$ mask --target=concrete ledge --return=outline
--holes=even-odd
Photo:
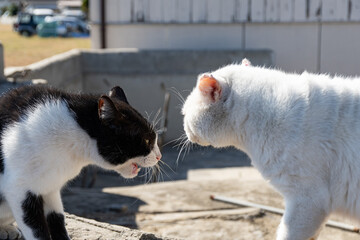
[[[38,62],[22,67],[10,67],[5,69],[5,77],[9,76],[15,72],[27,69],[32,70],[27,79],[19,79],[19,81],[29,80],[29,78],[34,79],[44,79],[48,81],[50,85],[63,89],[68,90],[77,91],[82,90],[82,82],[83,84],[82,73],[81,60],[80,56],[82,51],[78,49],[74,49],[67,52],[50,57]]]
[[[84,218],[69,214],[66,214],[66,225],[71,239],[76,240],[85,240],[83,239],[92,240],[108,240],[112,239],[133,240],[175,240],[179,239],[164,237],[160,237],[153,234],[137,230],[127,228],[116,225],[113,225],[96,221],[94,220]]]

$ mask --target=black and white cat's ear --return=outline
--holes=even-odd
[[[103,121],[107,122],[113,119],[114,119],[117,114],[117,110],[114,104],[111,99],[107,96],[102,96],[98,101],[98,112],[99,118]]]
[[[222,88],[219,82],[213,76],[205,74],[200,77],[198,87],[201,93],[205,98],[208,102],[213,103],[219,100],[221,96],[222,90]]]
[[[109,95],[110,97],[119,99],[120,100],[128,104],[129,104],[129,103],[126,97],[125,93],[121,87],[117,86],[115,87],[114,87],[110,90]]]
[[[242,61],[241,65],[246,66],[252,66],[251,62],[247,59],[245,57]]]

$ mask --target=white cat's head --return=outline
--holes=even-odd
[[[182,111],[184,118],[184,130],[189,140],[194,143],[204,146],[211,145],[215,147],[219,147],[234,146],[234,133],[231,128],[231,114],[233,102],[232,84],[234,73],[241,65],[230,65],[214,72],[201,74],[198,77],[196,86],[187,98],[183,106]],[[242,62],[241,67],[246,67],[252,65],[246,58]]]

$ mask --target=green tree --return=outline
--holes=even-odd
[[[87,0],[82,0],[82,4],[81,8],[82,10],[86,15],[88,18],[89,8],[89,1]]]
[[[19,10],[19,8],[17,4],[13,3],[12,4],[8,6],[7,10],[9,11],[10,15],[10,16],[14,16],[17,15],[17,14]]]

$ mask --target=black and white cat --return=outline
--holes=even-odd
[[[277,240],[294,240],[315,239],[325,221],[331,213],[339,213],[360,221],[360,78],[352,78],[304,73],[300,74],[291,74],[276,70],[252,66],[248,60],[244,59],[241,65],[234,64],[200,75],[196,86],[187,99],[182,110],[184,117],[184,127],[189,141],[204,145],[211,145],[217,147],[233,146],[247,153],[253,164],[261,173],[285,198],[285,213],[280,224],[277,235]]]
[[[111,90],[109,96],[100,96],[80,94],[70,94],[47,87],[25,86],[8,92],[0,98],[0,135],[0,237],[9,239],[18,237],[20,233],[12,224],[15,220],[25,239],[70,239],[65,228],[63,207],[60,195],[60,190],[67,181],[75,177],[85,165],[94,164],[103,168],[116,171],[126,178],[134,178],[140,170],[139,166],[146,167],[154,166],[161,159],[161,154],[157,144],[157,136],[152,126],[133,108],[129,104],[123,91],[120,87],[116,87]]]

